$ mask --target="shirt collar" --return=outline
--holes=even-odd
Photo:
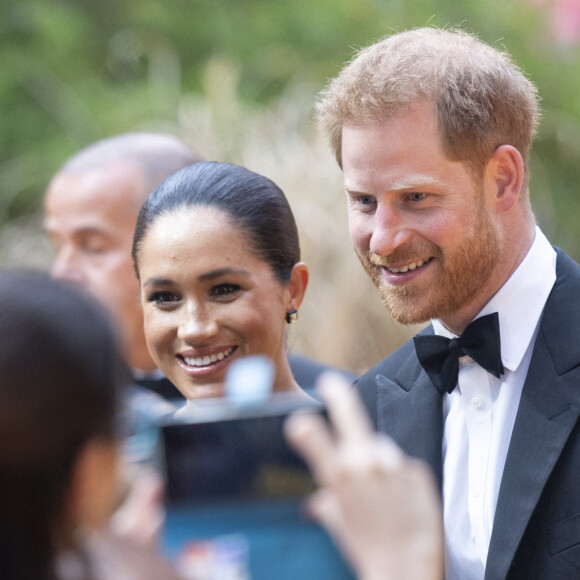
[[[556,279],[556,252],[540,229],[536,225],[535,238],[528,252],[516,270],[475,318],[498,311],[499,318],[502,358],[503,366],[511,371],[515,371],[521,362],[533,336],[545,305]],[[447,330],[440,320],[434,318],[432,322],[435,334],[450,337],[457,336]]]

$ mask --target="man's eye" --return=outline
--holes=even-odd
[[[422,193],[414,192],[409,194],[409,199],[414,202],[417,202],[423,200],[424,198],[425,200],[426,194]]]
[[[356,210],[357,207],[361,212],[368,212],[373,210],[376,205],[376,201],[375,197],[368,195],[362,195],[358,196],[352,200],[353,206]]]
[[[107,245],[103,241],[97,240],[89,240],[83,242],[80,246],[81,250],[85,253],[90,254],[97,254],[106,251]]]
[[[228,283],[224,283],[215,286],[212,288],[210,294],[214,297],[226,297],[230,296],[234,294],[240,290],[240,286],[236,284]]]
[[[156,291],[147,296],[147,302],[154,303],[161,306],[169,305],[178,301],[180,297],[174,293],[167,291]]]

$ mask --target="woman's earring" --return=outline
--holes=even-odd
[[[286,314],[286,323],[291,324],[298,319],[298,313],[297,309],[290,309]]]

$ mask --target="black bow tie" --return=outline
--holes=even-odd
[[[483,368],[498,378],[504,373],[504,369],[501,358],[498,312],[478,318],[468,325],[460,337],[451,339],[439,335],[417,336],[413,338],[419,362],[431,379],[436,388],[443,394],[446,392],[451,393],[457,385],[459,368],[459,357],[468,355]]]

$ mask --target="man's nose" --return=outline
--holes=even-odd
[[[79,265],[76,253],[73,248],[61,247],[56,253],[50,272],[53,278],[58,279],[65,280],[81,284],[83,283],[84,278],[82,270]]]
[[[387,256],[391,254],[400,247],[407,243],[411,237],[411,233],[402,215],[396,209],[391,206],[385,205],[379,205],[374,216],[374,221],[370,240],[369,249],[374,253],[381,256]]]

